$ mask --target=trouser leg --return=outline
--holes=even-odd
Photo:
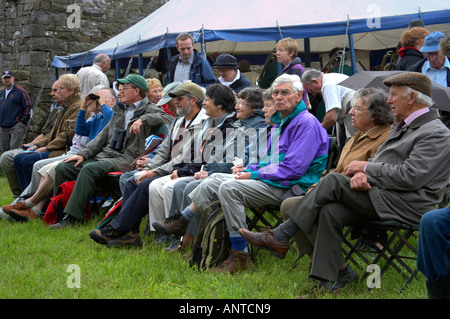
[[[271,186],[259,180],[238,180],[232,179],[223,182],[219,188],[219,199],[224,212],[225,221],[226,220],[228,231],[237,233],[240,228],[247,228],[245,208],[247,207],[258,208],[270,205],[280,205],[279,199],[285,192],[285,190]]]
[[[10,150],[5,152],[1,154],[0,161],[0,167],[5,174],[9,184],[12,193],[17,196],[21,194],[22,190],[19,183],[15,172],[14,165],[14,157],[19,154],[24,152],[22,149],[16,149]]]
[[[85,213],[91,198],[95,195],[97,187],[100,183],[107,175],[107,173],[114,170],[113,165],[108,161],[93,161],[83,165],[83,166],[79,173],[72,193],[64,210],[65,213],[74,217],[80,220],[84,220]],[[61,166],[57,165],[57,170]]]
[[[133,192],[126,192],[126,201],[122,203],[121,209],[118,215],[114,218],[110,224],[110,226],[116,230],[121,234],[127,233],[130,229],[135,232],[139,231],[141,220],[148,214],[149,192],[149,186],[152,181],[159,178],[159,176],[146,179],[135,188]],[[126,188],[131,191],[131,184],[137,185],[133,182],[129,181]]]

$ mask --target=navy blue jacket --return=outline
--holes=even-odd
[[[5,128],[10,128],[20,122],[26,126],[30,117],[30,113],[33,106],[30,98],[25,90],[20,86],[14,83],[11,91],[5,100],[6,89],[0,93],[0,127]]]
[[[211,67],[209,63],[203,56],[200,52],[194,50],[194,58],[193,63],[190,70],[190,75],[189,80],[198,85],[202,87],[206,87],[216,82],[216,78],[213,73]],[[174,82],[175,69],[179,60],[179,53],[170,59],[167,75],[167,82],[170,83]]]

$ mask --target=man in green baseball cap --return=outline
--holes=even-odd
[[[143,76],[136,74],[132,73],[127,76],[127,77],[122,79],[118,79],[117,82],[125,85],[126,84],[132,84],[131,87],[135,88],[139,88],[140,91],[145,93],[144,95],[140,94],[143,98],[145,97],[148,90],[148,86],[147,82]]]

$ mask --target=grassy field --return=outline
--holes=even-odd
[[[295,268],[290,267],[296,258],[296,252],[290,251],[285,260],[280,260],[261,250],[256,253],[255,266],[248,270],[234,275],[202,272],[188,266],[188,260],[179,253],[166,253],[163,248],[152,242],[152,236],[142,238],[145,246],[141,249],[109,249],[92,241],[88,235],[89,231],[95,228],[102,216],[97,216],[91,222],[77,227],[60,230],[52,230],[39,221],[19,223],[4,219],[0,219],[0,298],[5,299],[183,299],[291,299],[309,292],[313,284],[308,278],[309,261],[307,257],[303,258]],[[381,288],[369,290],[363,281],[348,287],[339,298],[346,299],[426,299],[425,277],[420,273],[404,293],[398,293],[404,281],[402,276],[392,270],[382,278]],[[13,200],[5,177],[0,176],[0,205],[8,204]],[[323,298],[336,298],[326,294]]]

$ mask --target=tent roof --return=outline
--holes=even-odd
[[[344,34],[354,34],[355,49],[370,50],[386,48],[396,46],[403,31],[411,20],[421,18],[429,31],[450,32],[450,2],[446,0],[412,0],[406,1],[374,0],[319,0],[315,1],[293,0],[266,1],[262,0],[171,0],[150,15],[121,33],[87,52],[78,53],[63,57],[55,56],[52,67],[80,66],[91,63],[96,54],[103,52],[117,59],[168,47],[174,47],[176,36],[182,32],[190,32],[197,42],[206,42],[206,52],[250,53],[263,52],[267,54],[282,37],[291,37],[295,39],[311,38],[311,52],[328,51],[337,46],[341,48],[344,44]],[[323,37],[330,37],[324,41]]]

